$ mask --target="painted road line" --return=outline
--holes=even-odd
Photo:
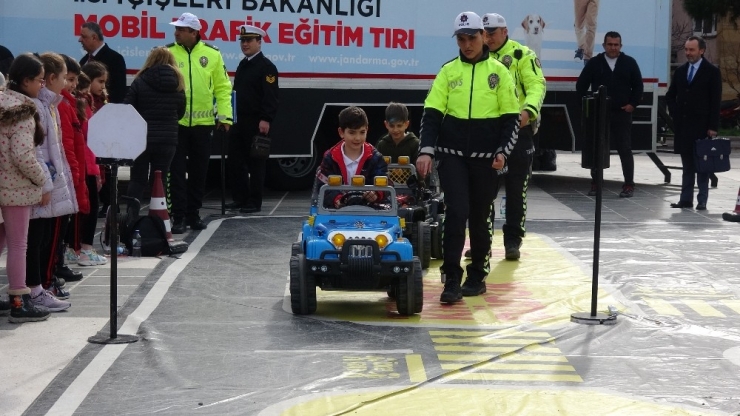
[[[451,380],[460,380],[486,382],[514,381],[517,382],[576,382],[580,383],[584,381],[579,375],[575,374],[571,375],[567,374],[527,374],[497,373],[471,372],[473,373],[458,373],[444,378]]]
[[[690,299],[682,299],[682,302],[700,315],[704,317],[725,317],[727,316],[712,306],[704,300]]]
[[[514,364],[495,362],[490,362],[473,366],[477,370],[490,370],[533,371],[549,371],[574,372],[576,371],[574,367],[570,365],[546,364]],[[468,367],[469,365],[458,363],[453,363],[449,364],[442,364],[441,367],[445,370],[457,370]]]
[[[419,354],[409,354],[405,356],[409,377],[410,382],[417,383],[424,382],[428,380],[421,355]]]
[[[643,297],[642,300],[659,315],[678,316],[683,316],[683,313],[676,308],[669,302],[662,299]]]
[[[525,361],[529,362],[534,361],[547,363],[552,362],[568,362],[567,356],[559,355],[533,355],[511,354],[502,356],[469,354],[462,355],[456,354],[438,354],[437,357],[441,362],[453,361],[454,362],[466,361],[471,363],[483,361],[489,361],[495,357],[497,362],[516,361]]]
[[[521,337],[542,338],[546,338],[550,337],[550,334],[546,332],[529,332],[502,330],[494,333],[479,331],[444,330],[430,330],[429,333],[432,336],[447,336],[470,337],[479,337],[484,336],[488,337],[493,336],[500,337],[504,336],[511,337]]]
[[[435,346],[435,351],[448,352],[458,352],[462,353],[473,352],[507,353],[511,353],[523,349],[519,346],[507,347],[488,347],[466,346]],[[535,351],[543,353],[549,353],[556,354],[561,352],[558,348],[551,348],[534,345],[534,346],[523,347],[529,351]]]
[[[740,300],[720,300],[720,303],[731,309],[739,314],[740,314]]]
[[[287,354],[325,354],[329,353],[354,354],[413,354],[414,350],[410,349],[382,350],[329,350],[331,349],[323,350],[318,350],[303,349],[299,350],[256,350],[252,352],[257,353],[270,354],[274,353]]]

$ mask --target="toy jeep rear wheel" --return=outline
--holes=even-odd
[[[444,219],[444,215],[439,215],[436,221],[438,226],[432,228],[431,237],[431,256],[436,259],[442,259],[442,240]]]
[[[426,270],[430,265],[431,260],[432,240],[431,228],[429,224],[423,221],[416,221],[413,226],[412,240],[413,254],[419,258],[421,262],[421,267]]]
[[[317,309],[316,288],[314,276],[307,272],[305,255],[298,254],[290,257],[290,283],[291,309],[294,314],[303,315],[313,314]]]
[[[405,277],[399,277],[396,301],[397,308],[400,315],[409,316],[422,311],[423,305],[423,287],[421,262],[418,257],[414,257],[413,268],[412,273]]]

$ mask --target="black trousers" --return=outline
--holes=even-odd
[[[505,223],[502,228],[504,236],[504,245],[520,245],[522,240],[526,233],[527,191],[532,172],[532,167],[534,150],[533,143],[533,130],[531,125],[519,130],[519,137],[516,147],[507,160],[508,170],[503,179],[506,195],[506,206]],[[491,219],[492,225],[495,215],[495,210],[492,208]]]
[[[441,269],[447,280],[462,281],[463,270],[460,264],[466,236],[466,224],[469,231],[471,254],[471,262],[467,267],[468,278],[480,281],[484,280],[490,271],[489,253],[492,242],[490,215],[495,194],[498,188],[499,174],[491,167],[492,159],[469,158],[446,154],[437,154],[438,172],[442,188],[445,193],[445,209],[443,243],[443,264]]]
[[[229,169],[233,202],[238,204],[251,205],[261,209],[266,165],[267,160],[250,157],[250,149],[253,136],[259,132],[258,125],[260,120],[247,119],[246,121],[238,122],[230,129],[228,155]]]
[[[176,144],[147,144],[145,151],[138,157],[134,161],[130,174],[130,180],[127,190],[127,196],[135,198],[141,202],[145,188],[148,186],[152,189],[154,178],[154,172],[158,170],[162,172],[162,179],[164,184],[167,179],[171,163],[175,155],[177,146]]]
[[[54,237],[53,232],[56,227],[57,218],[36,218],[29,221],[26,263],[26,284],[29,288],[43,284],[45,288],[49,286],[50,280],[48,275],[52,251],[53,242],[57,240]]]
[[[210,141],[214,126],[197,126],[189,127],[179,126],[177,147],[170,168],[169,188],[172,206],[172,216],[174,221],[180,221],[184,219],[194,219],[199,217],[199,210],[202,206],[202,202],[205,192],[207,173],[210,156]]]
[[[625,185],[634,186],[634,159],[631,147],[632,114],[621,110],[617,111],[613,110],[610,113],[610,147],[617,150],[621,162]],[[591,174],[592,180],[595,181],[595,171],[592,169]]]

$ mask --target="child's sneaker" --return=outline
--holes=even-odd
[[[64,260],[65,264],[73,264],[78,262],[79,257],[72,248],[68,247],[65,252],[64,256]]]
[[[31,296],[30,299],[32,304],[38,307],[42,307],[46,308],[50,312],[57,312],[62,311],[68,309],[71,305],[71,303],[57,298],[48,290],[43,290],[40,294],[35,297]]]
[[[96,266],[103,265],[107,264],[107,259],[103,256],[99,255],[95,250],[91,248],[90,250],[81,250],[77,264],[81,266]]]
[[[52,283],[48,290],[49,292],[57,298],[62,300],[70,298],[70,292],[63,288],[60,284],[59,280],[55,277],[52,281]]]

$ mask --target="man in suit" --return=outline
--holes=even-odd
[[[123,56],[109,47],[105,42],[100,26],[94,22],[85,22],[81,27],[79,41],[87,54],[79,61],[82,66],[90,60],[96,60],[104,64],[108,70],[108,86],[107,91],[109,95],[109,101],[112,103],[122,103],[125,97],[126,91],[126,65]]]
[[[706,47],[705,39],[692,35],[685,43],[686,63],[675,70],[666,98],[667,104],[675,125],[674,146],[674,153],[681,155],[682,165],[682,184],[679,202],[669,205],[673,208],[689,208],[693,206],[694,183],[697,183],[698,189],[696,210],[705,210],[708,197],[709,174],[695,172],[694,151],[695,142],[706,137],[716,137],[719,126],[719,115],[722,87],[720,69],[703,57]]]

